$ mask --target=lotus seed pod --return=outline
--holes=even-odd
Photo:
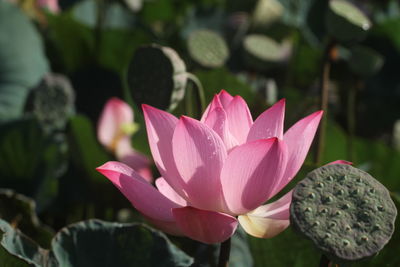
[[[277,0],[258,0],[258,1],[254,9],[254,11],[252,17],[252,21],[255,27],[260,28],[266,28],[276,21],[280,19],[282,16],[284,12],[284,8],[282,4]]]
[[[394,231],[394,224],[397,211],[387,189],[369,174],[363,171],[348,165],[335,164],[321,167],[309,173],[306,178],[299,182],[294,189],[292,202],[290,208],[290,220],[295,229],[308,238],[326,255],[334,262],[350,262],[372,256],[379,252],[389,240]],[[323,188],[319,185],[323,183]],[[310,195],[315,196],[310,199]]]
[[[186,67],[183,61],[175,51],[170,48],[152,44],[137,49],[129,65],[128,72],[128,83],[133,99],[137,105],[148,104],[161,109],[174,109],[184,96],[187,80]]]
[[[49,73],[45,75],[40,85],[34,89],[32,91],[28,101],[28,108],[37,118],[44,129],[49,131],[63,128],[66,124],[68,118],[74,114],[75,109],[74,104],[75,98],[75,94],[71,84],[67,78],[62,75]]]
[[[211,68],[220,67],[224,65],[229,56],[229,52],[228,47],[224,39],[218,34],[210,30],[203,30],[197,30],[191,33],[188,38],[187,45],[188,51],[191,57],[195,62],[204,67]]]
[[[370,20],[355,6],[347,0],[330,0],[329,3],[329,9],[326,18],[326,24],[328,32],[336,39],[342,42],[346,43],[350,43],[362,41],[366,36],[367,32],[371,26]]]
[[[384,61],[382,55],[375,51],[367,47],[358,45],[351,49],[351,55],[349,59],[349,66],[351,71],[356,74],[363,77],[367,77],[372,75],[379,71],[383,65]]]
[[[244,54],[244,61],[249,67],[260,71],[264,71],[269,69],[272,67],[282,63],[287,59],[290,53],[291,47],[290,42],[285,42],[282,44],[280,44],[274,40],[264,35],[258,34],[251,34],[246,37],[243,42]]]

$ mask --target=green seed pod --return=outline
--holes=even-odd
[[[215,32],[210,30],[197,30],[191,33],[187,41],[187,45],[188,51],[192,59],[201,66],[209,68],[213,68],[220,67],[224,65],[229,56],[229,50],[227,45],[224,39],[220,35]]]
[[[67,78],[61,75],[51,73],[46,75],[45,75],[40,85],[34,89],[32,91],[28,101],[28,108],[35,116],[45,130],[53,131],[52,130],[64,128],[69,117],[74,114],[75,110],[74,104],[75,98],[75,94],[71,84]]]
[[[184,97],[187,80],[186,67],[183,61],[176,52],[170,48],[152,44],[137,49],[129,65],[127,78],[130,91],[134,100],[137,105],[148,104],[161,109],[166,109],[173,110],[179,102]]]
[[[258,34],[253,34],[246,36],[243,42],[244,54],[244,60],[246,64],[250,67],[260,71],[264,71],[272,67],[282,63],[287,59],[290,53],[290,44],[287,42],[280,44],[274,40],[264,35]]]
[[[329,3],[329,9],[326,18],[326,26],[328,31],[333,37],[341,42],[348,43],[358,42],[363,40],[366,36],[367,31],[371,27],[371,23],[369,19],[355,6],[351,3],[345,0],[330,0]]]
[[[291,222],[295,229],[313,241],[316,246],[334,262],[342,262],[353,261],[372,256],[379,252],[389,240],[394,231],[394,224],[397,213],[396,208],[386,188],[366,172],[348,165],[335,164],[321,167],[311,172],[294,188],[292,202],[290,208],[290,216]],[[324,188],[319,187],[318,183],[324,183]],[[315,199],[309,197],[311,193],[315,195]],[[305,213],[305,209],[309,210]]]

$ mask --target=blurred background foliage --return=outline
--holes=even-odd
[[[302,117],[320,108],[322,63],[330,62],[330,79],[327,83],[328,103],[325,143],[319,165],[338,159],[350,160],[357,167],[369,172],[389,189],[398,207],[400,203],[400,64],[400,4],[396,0],[346,1],[351,7],[338,8],[328,1],[306,0],[185,0],[60,0],[58,11],[39,5],[37,0],[0,0],[0,188],[0,225],[1,233],[0,262],[8,266],[108,266],[104,254],[118,261],[121,266],[186,266],[215,266],[218,248],[182,238],[169,237],[144,225],[142,218],[107,180],[96,172],[94,168],[113,158],[97,141],[95,128],[100,113],[107,99],[116,96],[128,102],[135,111],[135,121],[141,126],[132,139],[132,147],[150,156],[140,104],[146,103],[171,111],[176,115],[187,114],[198,118],[201,113],[201,99],[198,92],[203,88],[206,103],[223,88],[233,95],[239,94],[248,102],[254,118],[280,98],[287,98],[286,128]],[[249,237],[240,230],[233,239],[231,266],[317,266],[320,254],[308,242],[289,229],[279,236],[266,240]],[[400,259],[397,252],[400,245],[400,233],[398,229],[388,245],[374,258],[358,264],[364,266],[400,266]],[[316,166],[313,148],[295,182]],[[84,255],[78,251],[92,245],[98,253]],[[163,265],[153,262],[155,256]],[[132,245],[130,237],[138,241]]]

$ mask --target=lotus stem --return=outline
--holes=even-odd
[[[105,0],[97,0],[96,3],[96,22],[94,34],[95,40],[95,58],[97,58],[99,54],[101,49],[102,35],[106,10],[106,4]]]
[[[198,96],[200,103],[201,109],[201,113],[203,113],[206,107],[205,97],[204,93],[204,89],[200,81],[194,74],[190,73],[186,73],[187,77],[195,86],[197,90]]]
[[[329,259],[323,254],[322,253],[320,260],[319,267],[330,267],[331,263]]]
[[[229,261],[231,245],[231,238],[230,238],[225,241],[221,243],[220,250],[219,258],[218,263],[218,267],[228,267],[229,265]]]
[[[191,90],[187,90],[185,94],[185,110],[187,115],[191,117],[194,117],[193,109],[192,104],[192,98],[193,96]]]
[[[350,161],[354,161],[354,143],[355,123],[355,111],[356,91],[357,90],[355,87],[351,87],[348,92],[347,107],[347,121],[348,135],[347,150],[348,158]]]
[[[320,129],[316,141],[316,145],[315,162],[317,166],[321,163],[322,155],[324,150],[325,144],[325,138],[327,122],[328,108],[328,95],[329,81],[331,65],[331,56],[332,52],[335,47],[336,43],[334,40],[330,40],[326,46],[324,54],[322,59],[321,74],[319,88],[321,88],[320,105],[320,109],[324,111],[324,115],[321,120]]]

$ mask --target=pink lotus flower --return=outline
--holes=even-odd
[[[289,183],[299,170],[304,161],[313,139],[323,112],[318,111],[300,120],[283,134],[285,100],[280,101],[260,115],[254,122],[245,101],[239,96],[234,97],[222,90],[212,101],[204,113],[200,121],[184,116],[179,119],[170,114],[147,105],[143,107],[148,137],[153,158],[162,176],[156,180],[155,187],[147,183],[138,173],[122,163],[109,162],[96,169],[104,175],[129,199],[133,206],[148,218],[154,225],[171,234],[183,235],[208,244],[222,242],[229,238],[236,230],[238,223],[251,235],[258,237],[269,238],[278,234],[289,226],[289,207],[291,200],[291,191],[273,203],[263,205]]]
[[[58,0],[37,0],[37,3],[39,7],[49,10],[52,13],[56,14],[60,12],[60,9],[58,4]]]
[[[118,158],[117,159],[131,167],[143,177],[146,181],[150,182],[153,180],[150,168],[150,161],[146,156],[134,150],[131,146],[131,135],[135,132],[137,127],[134,123],[134,116],[133,111],[129,105],[123,101],[117,98],[111,98],[105,105],[100,117],[98,124],[97,134],[99,142],[107,149]]]

